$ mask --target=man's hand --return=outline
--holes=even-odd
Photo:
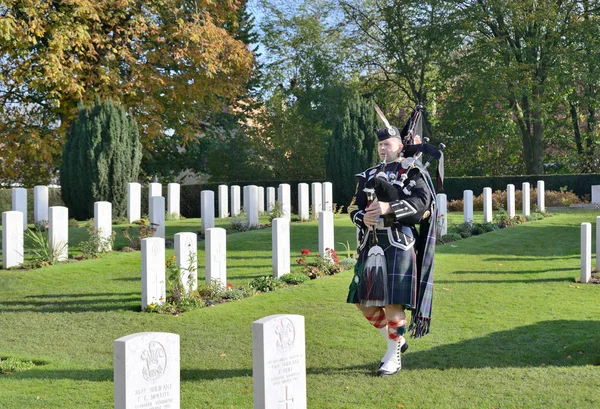
[[[391,206],[386,202],[380,202],[376,200],[371,203],[371,204],[366,210],[365,215],[363,219],[364,224],[368,226],[373,226],[377,224],[377,217],[385,214],[392,213]]]

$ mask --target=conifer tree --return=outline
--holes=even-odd
[[[97,100],[90,106],[79,105],[77,118],[73,120],[67,133],[67,139],[63,152],[63,162],[60,175],[62,196],[71,216],[79,220],[83,220],[93,217],[94,201],[108,201],[112,203],[113,217],[126,216],[127,190],[128,183],[138,181],[142,151],[137,124],[121,105],[117,105],[111,100]]]
[[[377,126],[377,118],[371,101],[365,99],[357,94],[347,100],[344,110],[344,114],[340,116],[334,128],[326,157],[326,166],[327,180],[332,182],[334,186],[334,202],[341,206],[347,207],[350,203],[356,188],[356,174],[375,164],[377,152],[375,133]]]

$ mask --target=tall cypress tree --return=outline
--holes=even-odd
[[[347,102],[343,111],[336,123],[330,140],[326,157],[326,168],[327,180],[332,182],[334,186],[334,202],[345,207],[350,204],[356,188],[356,174],[375,164],[377,155],[377,147],[375,133],[377,126],[377,118],[371,101],[365,99],[358,95],[353,95]]]
[[[77,118],[73,120],[67,133],[67,139],[63,152],[63,162],[60,175],[62,197],[69,210],[71,216],[82,221],[93,216],[93,207],[95,201],[108,201],[112,203],[113,216],[126,216],[128,182],[136,182],[139,174],[142,151],[137,124],[121,105],[117,105],[110,100],[97,100],[90,106],[79,105]]]

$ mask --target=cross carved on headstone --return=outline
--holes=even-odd
[[[212,257],[213,262],[220,264],[220,263],[225,262],[226,255],[221,251],[222,247],[221,243],[219,243],[215,252]]]
[[[285,389],[286,390],[285,395],[285,400],[279,401],[280,405],[285,403],[285,407],[282,409],[293,409],[293,406],[294,398],[290,398],[288,392],[288,386],[286,386]]]

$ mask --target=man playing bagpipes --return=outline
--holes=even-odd
[[[431,302],[433,286],[433,256],[435,248],[436,228],[435,192],[429,175],[426,169],[432,159],[439,159],[439,169],[443,174],[443,156],[440,150],[422,142],[422,106],[417,107],[402,132],[389,124],[377,106],[374,106],[386,127],[375,132],[378,138],[378,153],[382,163],[358,174],[358,188],[350,209],[350,217],[359,229],[358,259],[346,302],[356,304],[366,318],[387,340],[388,346],[377,373],[379,376],[396,374],[401,368],[401,355],[408,347],[405,338],[407,323],[405,310],[411,311],[411,320],[408,330],[415,339],[428,333],[431,319]],[[429,161],[423,166],[422,153],[430,155]],[[444,176],[438,173],[438,183]]]

